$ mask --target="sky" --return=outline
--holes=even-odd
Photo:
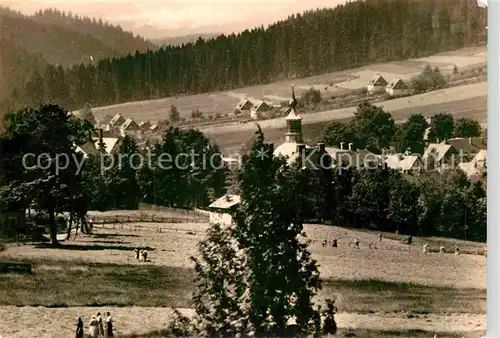
[[[80,15],[99,18],[114,24],[118,24],[125,29],[149,38],[176,36],[199,33],[228,33],[262,25],[266,25],[285,18],[294,13],[316,8],[333,7],[347,0],[168,0],[144,1],[108,0],[104,2],[97,0],[0,0],[0,5],[7,6],[26,14],[31,14],[40,9],[53,8]]]

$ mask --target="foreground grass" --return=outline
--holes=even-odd
[[[352,337],[381,338],[405,337],[420,338],[427,338],[432,337],[435,335],[440,338],[452,338],[473,337],[477,337],[481,336],[481,333],[474,334],[468,333],[460,333],[432,332],[420,330],[390,331],[379,331],[360,329],[339,329],[335,337],[343,338]],[[143,335],[139,335],[135,334],[122,336],[124,338],[156,338],[167,337],[169,336],[167,331],[156,331]]]
[[[191,296],[194,289],[193,281],[194,273],[193,269],[145,265],[124,265],[75,262],[40,261],[35,262],[34,275],[0,274],[0,305],[65,307],[70,306],[104,306],[178,307],[183,308],[192,307]],[[363,313],[388,312],[406,312],[417,315],[431,313],[486,313],[486,291],[475,289],[459,289],[440,287],[430,287],[416,284],[396,283],[373,280],[356,281],[338,280],[325,280],[319,297],[336,298],[339,311]]]

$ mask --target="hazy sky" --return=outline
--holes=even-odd
[[[40,9],[54,8],[96,18],[101,18],[115,24],[119,24],[125,29],[151,38],[196,33],[226,33],[260,25],[265,25],[284,18],[293,13],[316,8],[333,7],[347,0],[162,0],[138,2],[109,0],[105,2],[97,0],[0,0],[0,4],[25,13],[30,14]]]

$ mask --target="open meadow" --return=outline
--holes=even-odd
[[[240,100],[246,97],[253,101],[263,100],[277,104],[290,98],[290,84],[295,84],[298,95],[312,87],[320,90],[323,97],[329,97],[365,87],[375,73],[379,73],[390,82],[397,77],[407,80],[421,72],[427,64],[440,68],[444,75],[452,72],[455,65],[461,70],[487,64],[486,47],[472,47],[439,54],[423,58],[376,64],[372,64],[358,68],[319,75],[306,78],[280,81],[269,84],[236,89],[231,91],[217,92],[210,93],[133,102],[109,106],[92,108],[96,119],[100,120],[107,116],[120,113],[126,118],[130,117],[139,122],[147,119],[153,123],[166,118],[171,104],[177,107],[182,116],[188,117],[195,108],[207,113],[232,113]]]
[[[194,267],[189,257],[196,254],[197,245],[204,236],[208,224],[196,223],[159,224],[155,223],[123,223],[119,224],[95,224],[93,235],[81,235],[69,241],[64,241],[61,250],[25,243],[20,245],[10,244],[0,255],[0,260],[31,261],[34,265],[33,274],[28,276],[13,274],[0,274],[0,334],[4,337],[66,337],[73,333],[76,317],[83,316],[86,325],[91,315],[99,311],[112,311],[118,335],[144,334],[164,328],[170,317],[172,307],[180,308],[187,314],[192,312],[190,298],[193,288]],[[352,330],[362,337],[401,336],[379,333],[387,329],[399,331],[418,330],[435,333],[444,332],[440,337],[479,337],[484,334],[486,313],[486,259],[483,255],[485,244],[436,238],[421,239],[416,237],[411,247],[401,243],[401,236],[386,233],[380,243],[377,233],[320,225],[307,225],[305,229],[313,256],[319,263],[324,285],[317,299],[335,298],[339,311],[336,320],[343,333]],[[148,262],[136,261],[133,248],[148,248]],[[338,248],[322,247],[322,240],[338,239]],[[422,241],[427,241],[432,252],[423,255],[421,248]],[[451,253],[455,244],[459,244],[462,254],[457,256]],[[355,238],[360,240],[360,248],[356,249],[348,245]],[[442,242],[448,253],[440,254],[436,252]],[[415,337],[424,336],[416,331]]]

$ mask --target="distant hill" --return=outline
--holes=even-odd
[[[0,100],[5,99],[12,92],[9,89],[19,86],[25,86],[35,73],[43,73],[48,65],[44,58],[40,55],[28,52],[25,48],[18,46],[15,41],[8,39],[0,39],[0,46],[1,55],[0,60]]]
[[[219,33],[208,33],[204,34],[195,34],[172,37],[169,37],[157,39],[153,39],[153,42],[159,46],[166,46],[170,45],[173,46],[196,42],[199,38],[201,38],[205,40],[217,37],[217,36],[222,35]]]
[[[97,64],[75,67],[56,77],[61,72],[51,67],[17,91],[18,97],[10,97],[2,106],[13,109],[51,100],[62,104],[68,109],[79,109],[89,102],[93,106],[101,106],[160,97],[211,92],[268,83],[279,80],[312,76],[374,63],[415,58],[472,45],[484,44],[486,36],[487,11],[462,0],[369,0],[350,2],[332,9],[323,9],[297,14],[268,26],[246,30],[238,34],[221,35],[216,38],[178,46],[167,46],[150,53],[136,53],[127,57],[103,60]],[[51,86],[55,77],[58,86]]]
[[[10,94],[14,88],[23,88],[31,77],[36,73],[43,74],[49,64],[58,67],[69,68],[78,64],[96,62],[103,59],[126,56],[130,52],[133,56],[138,49],[141,53],[158,47],[153,43],[139,36],[135,36],[130,32],[123,31],[121,27],[111,25],[101,20],[75,16],[55,10],[40,11],[30,16],[17,12],[5,7],[0,6],[0,18],[1,32],[0,36],[1,58],[0,101]]]

